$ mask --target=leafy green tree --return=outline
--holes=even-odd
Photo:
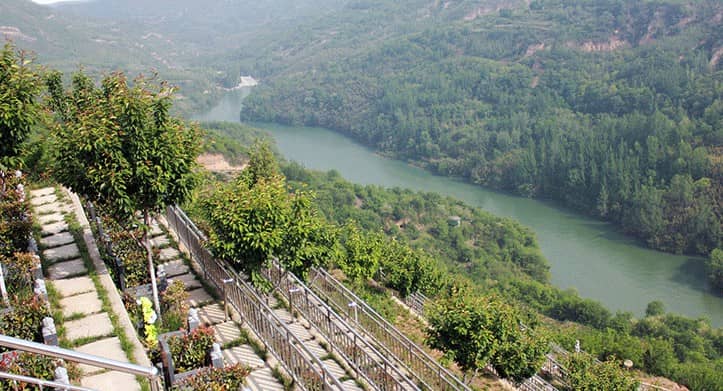
[[[522,326],[520,313],[513,307],[497,299],[489,297],[473,297],[454,288],[448,297],[441,299],[433,305],[428,316],[429,326],[427,342],[434,348],[444,351],[446,356],[457,363],[466,375],[471,372],[475,373],[489,363],[503,376],[517,381],[530,377],[538,371],[542,364],[548,347],[546,338],[530,328]]]
[[[709,279],[714,286],[720,288],[718,289],[723,289],[723,251],[719,248],[715,248],[711,253],[708,262],[708,275]]]
[[[204,201],[204,209],[212,229],[210,236],[211,246],[217,256],[237,265],[257,280],[259,270],[271,256],[277,256],[285,269],[304,277],[310,267],[318,265],[332,255],[335,250],[336,235],[333,229],[324,222],[313,205],[314,193],[298,190],[292,194],[287,191],[285,179],[278,171],[277,165],[267,145],[263,145],[252,153],[248,169],[233,182],[217,190]]]
[[[32,65],[32,61],[26,57],[23,52],[17,52],[12,44],[6,43],[0,53],[0,183],[2,187],[1,199],[5,189],[4,171],[19,166],[19,162],[16,158],[20,151],[20,146],[27,137],[33,125],[39,120],[39,107],[36,102],[36,98],[40,91],[42,85],[40,77]]]
[[[349,221],[344,226],[342,230],[341,239],[342,246],[345,252],[338,261],[340,267],[347,277],[356,281],[372,278],[378,272],[383,254],[384,239],[383,234],[377,231],[364,231],[353,221]]]
[[[100,87],[96,88],[89,77],[81,73],[74,75],[72,92],[63,92],[60,73],[52,73],[48,79],[52,105],[61,122],[54,134],[55,155],[55,174],[59,182],[91,200],[100,204],[116,218],[123,221],[130,221],[138,210],[142,213],[144,226],[142,242],[146,251],[156,311],[160,313],[152,254],[148,233],[152,216],[169,205],[182,202],[188,197],[196,182],[194,171],[200,147],[200,133],[195,126],[188,126],[181,120],[170,115],[173,89],[162,83],[156,86],[151,79],[137,78],[131,87],[122,73],[115,73],[103,79]]]
[[[573,353],[565,359],[566,377],[569,390],[580,391],[636,391],[638,386],[638,382],[622,369],[621,364],[613,357],[603,362],[596,361],[595,358],[585,353]]]
[[[655,316],[664,315],[665,313],[665,307],[663,303],[660,301],[656,300],[649,303],[648,304],[645,312],[646,316]]]

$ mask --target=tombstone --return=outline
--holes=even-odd
[[[47,345],[58,346],[58,338],[56,328],[54,324],[54,321],[52,317],[45,317],[42,321],[43,326],[42,331],[44,342]]]
[[[580,353],[581,351],[580,341],[578,340],[576,340],[575,345],[575,353]]]
[[[189,309],[188,318],[188,328],[189,332],[191,332],[198,328],[200,324],[200,320],[199,318],[197,309],[194,308],[190,308],[192,309]]]
[[[213,343],[212,348],[212,350],[210,354],[212,366],[215,368],[223,368],[224,366],[223,357],[221,349],[219,344],[217,343]]]
[[[44,279],[37,279],[35,280],[34,289],[34,293],[38,296],[42,297],[44,301],[48,302],[47,292],[47,288]]]
[[[54,372],[54,381],[59,383],[66,384],[70,385],[69,377],[67,371],[67,369],[61,366],[57,366]],[[56,388],[56,391],[62,391],[67,390],[66,388]]]
[[[159,292],[163,292],[168,288],[169,284],[167,273],[164,266],[160,264],[157,268],[158,286]]]

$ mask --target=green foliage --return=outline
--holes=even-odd
[[[156,325],[157,315],[153,309],[153,305],[150,299],[146,297],[141,297],[140,300],[141,313],[144,324],[145,344],[150,348],[156,347],[158,343],[158,329]]]
[[[9,175],[0,179],[0,257],[11,257],[16,252],[23,251],[27,248],[28,240],[30,236],[32,224],[29,201],[27,200],[22,200],[22,193],[17,190],[17,185],[23,183],[17,177]],[[0,170],[0,175],[5,176],[4,172]]]
[[[191,332],[180,336],[173,336],[168,339],[168,344],[174,363],[176,373],[181,373],[206,366],[208,359],[208,354],[214,342],[213,329],[205,327],[199,327]]]
[[[204,368],[190,377],[185,378],[181,381],[173,386],[173,391],[199,391],[203,390],[216,391],[226,391],[239,390],[250,373],[250,368],[241,364],[220,368]]]
[[[672,378],[685,385],[692,390],[702,390],[719,391],[723,390],[723,360],[718,360],[713,363],[698,364],[694,363],[687,363],[678,365],[674,368]]]
[[[40,260],[34,254],[17,252],[10,257],[6,257],[0,254],[0,262],[6,270],[4,276],[7,291],[19,297],[26,297],[32,295],[34,283],[33,276],[34,270],[40,267]]]
[[[628,373],[624,372],[619,362],[613,357],[601,363],[595,361],[595,359],[583,353],[571,354],[566,360],[564,364],[567,371],[566,379],[570,390],[581,391],[636,391],[638,386],[637,381]]]
[[[209,197],[202,201],[208,222],[211,226],[210,243],[216,255],[235,264],[253,275],[263,266],[269,256],[276,255],[284,267],[303,278],[309,268],[327,260],[332,254],[335,235],[331,227],[327,226],[312,204],[313,193],[299,189],[292,194],[287,193],[285,178],[278,173],[278,167],[268,145],[261,144],[252,154],[248,169],[235,181],[218,189]]]
[[[29,134],[33,125],[38,121],[39,114],[39,107],[36,102],[36,98],[40,91],[41,85],[41,80],[36,70],[23,52],[16,53],[15,47],[8,41],[0,52],[0,172],[5,171],[16,165],[17,161],[10,160],[20,153],[20,147]],[[0,179],[0,184],[4,183],[4,175]]]
[[[351,221],[346,224],[343,228],[341,238],[341,243],[345,253],[338,261],[340,267],[347,277],[354,281],[366,280],[373,277],[378,271],[383,254],[384,238],[380,232],[368,232],[361,230],[355,222]]]
[[[46,356],[39,355],[14,351],[3,354],[0,360],[0,372],[7,372],[50,381],[54,380],[54,372],[56,365],[54,359]],[[15,391],[18,389],[9,381],[2,381],[0,384],[0,391]],[[20,390],[40,390],[40,388],[31,384],[19,383]]]
[[[646,316],[655,316],[664,315],[665,313],[665,307],[663,303],[660,301],[656,300],[649,303],[648,304],[645,311]]]
[[[435,303],[427,317],[430,325],[428,332],[428,343],[434,348],[444,351],[446,356],[454,360],[464,372],[475,371],[482,368],[489,363],[503,376],[518,381],[525,379],[536,373],[541,365],[547,351],[547,341],[542,335],[527,327],[521,327],[522,316],[515,308],[497,299],[486,297],[474,297],[454,290],[450,296]]]
[[[248,146],[256,145],[260,139],[262,143],[270,137],[267,133],[249,127],[238,123],[222,122],[205,122],[200,125],[205,131],[203,148],[205,152],[222,154],[231,164],[241,164],[246,162],[250,153],[254,149]]]
[[[365,32],[391,38],[370,39],[343,58],[332,55],[343,49],[344,33],[335,34],[323,51],[299,66],[309,72],[280,72],[253,91],[244,104],[241,118],[333,128],[384,152],[414,162],[443,174],[527,196],[551,198],[617,224],[652,247],[667,251],[707,254],[722,241],[720,171],[721,71],[708,61],[719,44],[719,27],[712,17],[722,11],[720,3],[705,1],[683,5],[666,2],[625,2],[610,0],[596,2],[543,2],[539,9],[521,5],[503,18],[494,13],[480,16],[469,2],[452,5],[449,10],[425,9],[429,21],[422,30],[404,17],[419,3],[405,0],[403,12],[388,2],[377,2],[369,13],[391,12],[397,32],[379,33],[384,27],[369,27]],[[608,43],[617,40],[623,44],[617,48]],[[354,17],[341,13],[339,20]],[[303,40],[296,46],[303,52]]]
[[[152,81],[141,78],[135,80],[133,86],[129,86],[124,74],[116,73],[104,78],[101,88],[96,88],[88,77],[80,72],[73,77],[73,90],[66,94],[63,90],[59,73],[53,73],[48,78],[52,107],[62,123],[56,130],[54,137],[56,167],[55,174],[60,182],[103,206],[118,219],[129,219],[136,211],[157,212],[167,205],[182,202],[189,194],[195,183],[193,171],[199,150],[200,137],[198,130],[169,115],[173,89],[163,84],[156,86]]]
[[[720,248],[715,248],[711,253],[709,259],[707,263],[708,272],[708,276],[711,283],[714,286],[720,289],[723,289],[723,250]]]
[[[43,341],[41,330],[42,326],[42,319],[51,315],[44,301],[36,296],[30,296],[26,297],[11,297],[11,304],[12,310],[0,315],[0,334],[6,335],[31,341],[39,342]]]
[[[185,284],[180,280],[174,280],[161,295],[161,307],[164,314],[164,326],[170,330],[177,330],[183,326],[188,316],[189,306],[187,302],[189,294],[185,289]]]

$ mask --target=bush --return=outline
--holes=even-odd
[[[47,380],[53,380],[56,366],[55,362],[50,358],[38,355],[14,351],[3,354],[0,363],[0,372],[6,372]],[[14,391],[16,389],[12,383],[8,381],[0,381],[0,391]],[[40,390],[36,386],[24,384],[20,384],[20,390]]]
[[[4,334],[10,336],[22,339],[39,342],[43,341],[41,332],[42,324],[42,319],[51,315],[43,300],[35,296],[24,298],[18,298],[16,295],[11,301],[12,310],[0,316],[0,334]]]
[[[250,372],[250,368],[239,364],[233,366],[222,368],[205,368],[193,375],[181,381],[173,387],[173,391],[194,391],[198,390],[209,391],[232,391],[239,390],[241,385],[245,383],[246,378]]]
[[[182,327],[188,315],[189,307],[186,301],[190,295],[186,292],[184,283],[179,280],[175,280],[161,295],[161,306],[163,313],[164,327],[169,330],[177,330]]]
[[[613,357],[606,361],[601,363],[596,362],[593,357],[583,353],[576,353],[567,357],[564,364],[567,369],[567,381],[570,390],[581,391],[637,391],[638,382],[622,369],[619,362]]]
[[[181,373],[205,366],[207,363],[207,357],[214,341],[212,328],[200,327],[190,333],[179,336],[173,336],[168,339],[168,344],[174,364],[176,373]]]
[[[4,193],[0,187],[0,256],[10,257],[17,251],[26,250],[31,232],[32,222],[30,215],[29,202],[21,200],[21,193],[15,190],[16,186],[20,183],[19,179],[13,176],[6,176],[5,181],[6,190]]]

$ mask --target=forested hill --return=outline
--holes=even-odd
[[[242,118],[329,127],[347,134],[386,153],[422,164],[440,173],[464,177],[474,182],[528,196],[553,198],[582,211],[616,223],[651,246],[668,251],[707,254],[721,244],[723,109],[723,4],[717,1],[591,1],[543,0],[528,2],[437,2],[376,0],[352,2],[335,16],[336,24],[324,25],[284,47],[295,60],[275,65],[265,81],[246,101]],[[375,27],[346,27],[349,21],[379,16]],[[303,48],[313,46],[313,56]]]

